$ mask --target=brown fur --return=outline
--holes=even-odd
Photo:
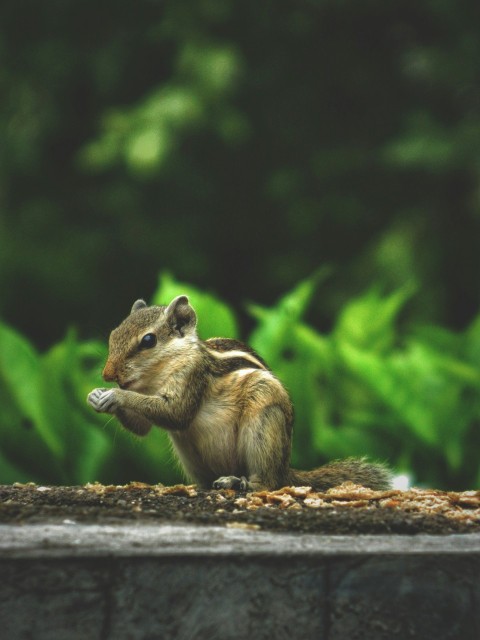
[[[109,354],[103,373],[105,380],[118,382],[119,389],[95,389],[87,400],[97,411],[113,413],[128,430],[144,436],[154,424],[168,430],[174,448],[187,475],[203,487],[231,487],[249,489],[275,489],[288,484],[307,485],[323,490],[348,480],[377,489],[387,488],[390,483],[390,474],[383,466],[353,459],[331,463],[313,471],[297,471],[289,468],[293,418],[291,401],[284,387],[255,352],[238,341],[220,338],[201,341],[196,334],[196,315],[185,296],[179,296],[168,306],[147,307],[143,301],[136,301],[131,313],[110,336]],[[149,332],[156,337],[156,345],[151,348],[142,348],[141,339]]]

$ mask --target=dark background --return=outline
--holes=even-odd
[[[332,268],[311,308],[309,320],[317,329],[328,330],[345,301],[376,282],[388,291],[413,280],[418,292],[405,311],[408,322],[434,322],[458,331],[466,327],[479,310],[480,200],[480,4],[475,1],[280,1],[178,0],[165,2],[3,0],[0,10],[0,315],[44,349],[62,336],[67,325],[76,325],[82,337],[103,337],[125,314],[134,298],[152,296],[160,270],[170,270],[177,278],[216,293],[240,314],[245,336],[250,328],[245,302],[268,304],[323,264]]]

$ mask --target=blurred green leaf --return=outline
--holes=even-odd
[[[41,379],[40,360],[32,345],[23,337],[5,324],[0,323],[0,375],[3,379],[8,391],[14,399],[23,416],[36,425],[43,440],[50,450],[57,456],[61,455],[62,443],[53,430],[52,425],[42,420],[39,393],[39,384]]]
[[[293,329],[305,313],[319,283],[328,273],[329,269],[320,269],[317,273],[301,282],[290,292],[281,298],[273,308],[267,309],[255,304],[249,304],[248,309],[252,316],[257,319],[258,325],[251,335],[249,341],[251,345],[269,361],[273,364],[282,352],[290,347]]]
[[[395,323],[400,311],[408,299],[413,295],[415,288],[411,283],[399,289],[388,296],[381,296],[377,289],[371,289],[367,294],[355,299],[347,304],[338,318],[334,333],[335,338],[341,343],[347,342],[356,347],[374,352],[380,352],[391,347],[396,335]]]
[[[39,414],[38,399],[39,357],[30,343],[18,333],[3,323],[0,326],[0,366],[1,374],[10,392],[26,416],[33,420],[37,419]]]
[[[169,151],[171,144],[170,137],[167,131],[158,127],[156,128],[147,128],[135,132],[131,134],[126,142],[125,153],[126,159],[129,165],[135,169],[142,170],[149,169],[157,166],[165,160]]]
[[[0,399],[2,407],[2,412],[0,422],[0,452],[7,463],[5,467],[0,466],[0,483],[10,482],[12,470],[18,469],[20,475],[13,481],[37,481],[55,483],[61,483],[66,480],[59,457],[53,453],[44,440],[36,422],[24,414],[16,403],[8,388],[0,381]]]

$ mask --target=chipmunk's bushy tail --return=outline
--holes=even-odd
[[[319,491],[323,491],[348,481],[376,490],[383,490],[391,488],[392,480],[392,473],[386,466],[380,463],[372,463],[368,462],[363,458],[349,458],[344,460],[335,461],[318,468],[311,471],[303,471],[290,469],[289,476],[289,484],[296,486],[310,486]]]

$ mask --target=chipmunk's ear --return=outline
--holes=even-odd
[[[139,300],[135,301],[131,309],[131,312],[129,313],[133,313],[138,310],[143,308],[147,307],[147,303],[142,299],[137,299]]]
[[[189,303],[188,296],[182,295],[175,298],[168,306],[165,312],[166,314],[167,321],[175,332],[180,336],[183,337],[186,333],[195,329],[197,318],[194,310]]]

